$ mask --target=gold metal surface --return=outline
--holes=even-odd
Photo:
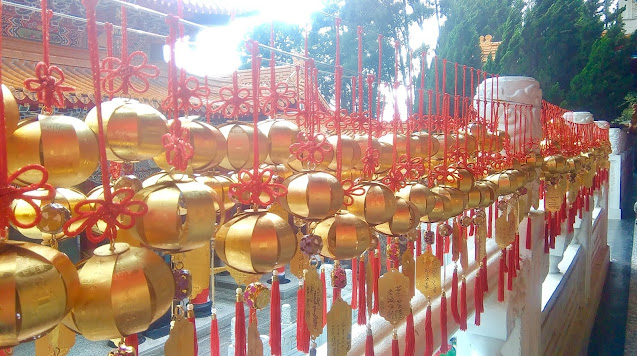
[[[297,244],[297,239],[288,223],[277,215],[263,210],[248,210],[239,214],[221,226],[215,237],[215,251],[221,260],[229,266],[242,272],[249,273],[269,273],[274,269],[289,263],[294,255]]]
[[[434,207],[435,203],[435,198],[433,194],[428,187],[422,184],[418,183],[414,183],[406,186],[400,189],[396,194],[396,196],[404,199],[409,201],[414,204],[417,208],[421,216],[427,215]]]
[[[342,135],[341,138],[342,166],[342,171],[347,171],[355,168],[355,166],[361,162],[362,154],[360,146],[352,137],[346,135]],[[331,136],[327,138],[327,142],[332,146],[332,154],[327,156],[325,161],[323,162],[330,171],[337,171],[337,146],[338,136]]]
[[[96,137],[86,124],[82,121],[73,117],[40,115],[39,120],[31,119],[21,121],[12,136],[9,137],[7,144],[7,161],[9,172],[12,173],[28,164],[38,164],[44,166],[48,172],[48,183],[56,187],[69,187],[83,182],[96,170],[98,162],[98,146]],[[38,171],[30,171],[20,175],[16,183],[28,184],[40,181],[42,174]]]
[[[229,177],[222,175],[204,174],[206,175],[200,175],[195,177],[195,180],[206,185],[212,189],[216,195],[218,202],[224,206],[224,210],[227,211],[231,209],[235,206],[235,201],[230,197],[229,190],[231,184],[234,183]]]
[[[338,211],[343,205],[344,193],[340,182],[332,175],[326,172],[312,171],[308,171],[295,174],[284,180],[282,184],[287,188],[288,192],[277,200],[281,205],[281,207],[291,214],[310,220],[320,220],[332,215]]]
[[[297,125],[288,120],[282,119],[268,119],[258,123],[258,129],[267,137],[271,144],[269,153],[265,163],[272,164],[287,164],[291,155],[290,150],[290,146],[296,142],[300,131]]]
[[[416,206],[412,203],[402,198],[397,197],[397,208],[395,213],[389,221],[375,226],[374,229],[386,235],[394,236],[405,235],[412,231],[417,227],[421,215]]]
[[[449,200],[450,204],[444,207],[445,216],[448,218],[462,214],[468,203],[468,196],[457,189],[449,187],[444,187],[438,186],[431,189],[432,192],[441,196],[445,197]]]
[[[451,216],[448,216],[449,206],[451,205],[451,201],[448,197],[437,194],[432,191],[432,194],[434,194],[434,200],[433,209],[427,214],[422,216],[421,219],[422,222],[430,223],[445,220]]]
[[[351,213],[371,225],[377,225],[389,221],[396,211],[397,207],[396,203],[396,199],[392,191],[386,185],[376,182],[363,182],[361,185],[364,190],[364,194],[353,196],[353,203],[346,209]]]
[[[227,144],[227,152],[226,156],[219,164],[222,168],[230,170],[239,170],[253,166],[253,137],[254,131],[252,125],[239,122],[229,122],[218,127],[226,140]],[[259,163],[263,163],[267,158],[270,147],[270,141],[261,131],[257,130],[258,140]]]
[[[332,216],[318,223],[314,230],[314,234],[320,236],[323,241],[322,256],[337,260],[344,259],[349,259],[360,256],[370,245],[373,233],[369,226],[362,220],[352,214],[345,211],[341,211]]]
[[[568,168],[566,160],[562,155],[554,155],[545,157],[541,168],[543,171],[551,173],[561,173],[567,170]]]
[[[135,162],[153,158],[164,151],[162,140],[163,135],[168,132],[165,116],[149,105],[130,99],[116,98],[101,104],[102,116],[107,149],[107,156],[109,160],[120,162],[125,161]],[[97,109],[93,108],[88,114],[85,121],[91,129],[97,134],[98,130],[97,115]]]

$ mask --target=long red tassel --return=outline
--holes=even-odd
[[[271,296],[270,307],[270,337],[269,344],[271,348],[271,352],[272,356],[282,356],[281,341],[281,311],[280,288],[277,272],[274,270],[272,278]]]
[[[447,316],[447,307],[446,296],[444,290],[441,296],[440,315],[441,339],[441,343],[440,352],[445,354],[448,350]]]
[[[513,286],[513,278],[516,273],[515,260],[514,262],[515,256],[514,250],[509,250],[508,253],[509,260],[508,267],[507,272],[508,270],[507,279],[507,289],[512,292]]]
[[[415,332],[414,327],[413,312],[410,312],[407,317],[406,322],[405,350],[404,356],[414,356],[415,352]]]
[[[502,249],[501,251],[501,255],[499,263],[498,285],[498,301],[503,302],[504,300],[504,276],[506,268],[506,249]]]
[[[483,292],[481,284],[482,284],[481,267],[476,274],[474,292],[475,315],[475,325],[479,327],[481,320],[480,321],[481,310],[481,300]]]
[[[459,325],[460,325],[460,329],[464,331],[467,330],[467,302],[466,281],[463,275],[460,290],[460,317],[461,319]]]
[[[365,352],[365,356],[375,356],[374,353],[374,345],[373,334],[371,328],[368,328],[367,331],[366,343]]]
[[[392,356],[400,356],[400,352],[399,347],[398,340],[396,335],[395,334],[392,340],[392,348],[391,346],[392,353],[391,351]]]
[[[137,333],[129,336],[128,335],[125,339],[125,343],[126,345],[131,347],[135,350],[135,354],[138,354],[139,342]],[[195,355],[197,355],[197,351],[196,347],[197,343],[196,334],[196,327],[195,329]],[[193,324],[193,325],[195,324],[192,320]]]
[[[531,250],[532,248],[532,229],[530,217],[527,217],[526,239],[526,249]]]
[[[417,237],[416,242],[416,249],[415,256],[417,257],[421,255],[422,251],[422,238],[419,233],[418,239]]]
[[[488,293],[489,288],[488,284],[487,263],[487,257],[485,256],[482,261],[481,270],[482,270],[480,274],[482,278],[481,285],[483,293],[484,294]]]
[[[367,310],[366,301],[367,298],[365,285],[366,281],[365,271],[364,258],[361,258],[359,262],[358,275],[358,281],[359,287],[358,296],[358,314],[357,319],[358,325],[365,325],[367,320],[366,311]]]
[[[439,260],[441,264],[445,264],[443,263],[444,255],[444,241],[442,235],[438,232],[439,228],[436,232],[435,249],[435,254],[436,256]]]
[[[297,350],[305,353],[309,353],[309,332],[306,324],[305,315],[305,299],[304,286],[300,286],[297,292]]]
[[[457,298],[458,290],[458,279],[457,268],[454,268],[451,285],[451,312],[455,322],[460,325],[461,323],[461,318],[458,309],[457,301],[458,297]]]
[[[432,306],[428,305],[426,310],[425,331],[425,347],[424,356],[432,356],[433,352],[433,336],[431,316],[431,307]]]
[[[192,304],[188,304],[187,309],[187,317],[189,321],[192,325],[194,332],[193,338],[194,348],[194,355],[197,356],[198,354],[198,339],[197,334],[196,321]]]
[[[238,293],[235,305],[235,356],[246,356],[246,337],[245,314],[243,302],[243,297]]]
[[[326,281],[325,270],[321,268],[321,274],[320,279],[321,277],[322,291],[322,300],[323,304],[322,309],[323,322],[323,326],[325,326],[327,321],[327,298],[326,285]]]
[[[493,223],[494,216],[493,213],[493,204],[488,207],[488,222],[487,233],[487,237],[490,238],[492,237]]]
[[[517,277],[517,271],[520,270],[520,235],[516,233],[515,240],[514,239],[515,247],[515,257],[514,262],[515,260],[515,266],[514,277]]]
[[[216,313],[213,313],[211,323],[211,337],[210,342],[211,352],[211,356],[220,356],[220,346],[219,333],[218,322],[216,317]],[[273,352],[273,356],[279,356],[282,354],[274,354]]]
[[[351,260],[352,268],[352,286],[351,305],[352,309],[357,309],[358,289],[358,260],[355,258]]]
[[[372,311],[374,314],[378,314],[379,310],[379,287],[378,283],[380,276],[380,267],[381,269],[380,260],[380,253],[381,252],[377,251],[375,252],[376,258],[376,262],[374,266],[375,268],[374,273],[375,275],[373,279],[373,292],[374,302]]]

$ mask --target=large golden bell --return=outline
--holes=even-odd
[[[206,185],[184,177],[181,181],[160,182],[144,188],[135,194],[133,199],[146,203],[149,211],[144,215],[136,219],[136,225],[131,229],[131,234],[148,247],[173,253],[189,251],[209,243],[215,232],[217,218],[214,212],[219,210],[219,204],[212,189]]]
[[[576,156],[575,157],[571,157],[567,159],[567,167],[568,172],[574,173],[580,171],[582,167],[582,162],[580,158]]]
[[[440,186],[436,186],[431,189],[432,192],[441,196],[449,199],[450,203],[449,205],[446,205],[444,211],[446,216],[451,217],[456,216],[462,214],[466,207],[468,203],[468,199],[467,194],[463,193],[459,190],[451,187]]]
[[[433,138],[437,140],[440,146],[436,153],[432,156],[438,160],[443,160],[446,154],[453,152],[459,149],[465,152],[469,156],[473,154],[477,151],[478,144],[476,139],[472,136],[467,136],[459,134],[434,134]]]
[[[287,194],[279,198],[278,201],[283,209],[296,216],[311,220],[321,220],[337,212],[343,206],[344,192],[340,182],[332,175],[326,172],[314,171],[308,171],[295,174],[284,180],[282,184],[287,188]]]
[[[395,143],[393,134],[387,134],[379,138],[379,142],[387,144],[391,146],[395,146],[398,156],[406,154],[407,146],[407,136],[403,134],[397,134]],[[418,136],[410,135],[409,143],[410,145],[410,152],[413,157],[419,157],[424,154],[422,144]]]
[[[496,173],[485,177],[485,180],[489,181],[495,184],[496,188],[496,194],[500,196],[507,195],[512,193],[518,189],[517,184],[516,178],[512,175],[511,175],[506,172],[502,172],[500,173]]]
[[[388,171],[392,166],[393,157],[392,144],[380,143],[377,138],[372,137],[372,141],[371,147],[378,152],[379,156],[378,161],[379,165],[376,168],[376,173],[380,173]],[[363,165],[362,158],[364,158],[366,154],[369,141],[368,136],[362,136],[358,135],[353,138],[358,144],[360,148],[361,156],[361,160],[355,164],[355,169],[362,169]]]
[[[225,212],[231,209],[236,205],[235,201],[231,197],[229,191],[230,185],[234,183],[233,179],[223,175],[219,175],[208,174],[204,175],[199,175],[195,177],[196,181],[204,184],[211,188],[215,193],[218,201],[224,208]]]
[[[86,199],[86,196],[78,190],[71,188],[57,188],[55,196],[52,200],[33,200],[41,208],[51,203],[61,204],[69,213],[71,217],[76,216],[75,207],[77,204]],[[14,200],[12,204],[12,209],[17,220],[22,223],[28,223],[35,220],[36,213],[29,203],[23,200]],[[61,232],[52,234],[46,233],[42,231],[37,227],[26,228],[26,229],[14,226],[20,233],[26,237],[33,239],[58,238],[63,237],[65,233]],[[39,190],[29,195],[42,196],[48,193],[46,190]],[[65,221],[51,221],[50,223],[64,224]],[[49,219],[58,220],[59,216],[50,216]],[[86,205],[85,211],[89,211],[89,206]],[[78,226],[72,226],[72,231],[73,229]],[[76,223],[79,227],[80,222]],[[43,215],[43,219],[47,219]]]
[[[555,174],[556,173],[561,173],[565,172],[568,168],[566,160],[563,156],[558,154],[559,155],[552,155],[544,158],[544,160],[541,169],[546,172]]]
[[[217,128],[200,121],[193,121],[189,119],[180,118],[182,127],[188,129],[189,135],[189,142],[193,148],[193,157],[188,163],[188,167],[195,172],[202,172],[214,168],[222,161],[226,154],[227,149],[227,145],[224,137]],[[161,168],[165,170],[169,170],[173,167],[166,161],[166,155],[164,151],[153,158],[154,162]],[[174,120],[169,120],[167,124],[169,128]]]
[[[418,226],[421,215],[418,209],[414,204],[407,200],[399,197],[397,197],[397,207],[396,212],[389,221],[375,226],[374,229],[386,235],[395,236],[405,235],[412,231]]]
[[[165,116],[149,105],[130,99],[123,99],[117,98],[101,104],[102,116],[108,159],[117,162],[127,161],[134,162],[153,158],[164,151],[162,140],[164,134],[168,132]],[[93,132],[98,133],[97,109],[93,108],[86,117],[86,122]]]
[[[258,129],[267,137],[271,144],[269,154],[266,160],[266,163],[271,164],[287,164],[291,155],[290,148],[297,140],[299,132],[300,132],[298,126],[289,120],[281,119],[268,119],[258,123]]]
[[[511,169],[504,171],[511,177],[512,183],[516,191],[517,190],[521,188],[525,185],[526,185],[528,177],[526,172],[522,170],[518,169]]]
[[[97,168],[99,156],[97,138],[83,121],[72,117],[39,115],[39,120],[32,119],[21,121],[12,136],[9,137],[7,147],[9,172],[12,173],[28,164],[38,164],[44,166],[48,172],[48,183],[56,187],[69,187],[84,182]],[[29,171],[19,176],[19,183],[28,184],[40,181],[42,174],[38,171]]]
[[[219,129],[227,141],[227,154],[219,165],[223,168],[230,170],[239,170],[253,166],[253,157],[254,153],[253,138],[254,130],[252,125],[240,122],[230,122],[219,126]],[[264,162],[268,155],[270,148],[270,140],[259,130],[257,130],[258,153],[259,155],[258,160],[259,164]]]
[[[69,328],[83,335],[86,339],[96,341],[122,338],[126,336],[145,331],[149,325],[163,315],[171,305],[175,291],[175,284],[171,270],[162,258],[146,248],[132,247],[125,243],[115,243],[112,251],[110,245],[100,246],[94,250],[94,255],[79,269],[80,293],[78,302],[63,322]]]
[[[277,215],[264,210],[247,210],[240,213],[220,227],[215,237],[215,251],[221,260],[230,267],[247,274],[266,274],[277,268],[288,264],[296,252],[297,239],[288,222]]]
[[[361,162],[362,155],[360,146],[351,136],[342,135],[341,138],[342,166],[342,170],[345,171],[353,169],[358,164]],[[323,162],[329,170],[336,171],[337,169],[337,148],[338,136],[331,136],[327,138],[327,142],[332,146],[332,153],[326,157],[326,161]]]
[[[6,136],[9,137],[15,130],[17,128],[20,117],[18,105],[9,88],[2,83],[1,89],[2,88],[4,111],[5,122],[6,130]]]
[[[481,199],[480,203],[478,207],[482,208],[486,208],[494,203],[497,197],[497,185],[491,181],[485,180],[480,181],[476,182],[476,186],[481,192]]]
[[[415,151],[416,152],[412,151],[412,157],[421,157],[425,158],[430,157],[434,155],[438,152],[440,148],[440,144],[436,138],[423,131],[412,134],[412,138],[416,138],[418,140],[418,144]]]
[[[457,177],[453,176],[452,178],[447,177],[447,179],[441,184],[452,187],[457,189],[464,193],[468,193],[473,188],[475,181],[473,174],[469,170],[465,169],[457,169]]]
[[[320,254],[325,257],[337,260],[344,259],[349,259],[360,256],[371,244],[373,232],[366,223],[352,214],[345,211],[340,211],[332,217],[330,217],[318,223],[314,230],[314,234],[320,236],[323,241],[323,246]]]
[[[52,248],[32,243],[7,241],[0,244],[0,298],[2,307],[0,309],[0,347],[13,346],[21,342],[32,340],[41,336],[57,325],[77,303],[80,291],[77,271],[72,263],[66,255]]]
[[[483,198],[482,197],[484,187],[476,184],[472,188],[467,194],[467,204],[466,208],[469,209],[473,209],[479,207],[480,204]]]
[[[380,155],[379,160],[380,166],[376,169],[376,173],[380,174],[385,173],[390,170],[393,166],[393,160],[394,162],[393,153],[393,145],[389,143],[380,143]]]
[[[364,194],[353,196],[353,203],[347,209],[349,212],[371,225],[381,224],[390,220],[395,213],[397,208],[396,198],[391,190],[383,184],[376,182],[364,182],[361,184]]]
[[[417,207],[420,216],[426,215],[433,209],[435,202],[434,194],[430,190],[429,188],[422,184],[418,183],[412,183],[414,184],[409,184],[399,190],[395,195],[408,201],[412,203]]]
[[[427,223],[431,223],[446,220],[451,216],[449,213],[451,203],[450,199],[446,196],[441,195],[434,193],[432,189],[432,193],[434,196],[434,203],[433,208],[428,214],[421,217],[421,221]]]

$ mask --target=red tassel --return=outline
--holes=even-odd
[[[459,325],[461,330],[466,331],[467,329],[467,302],[466,281],[464,277],[462,279],[460,290],[460,321]]]
[[[413,312],[410,312],[407,317],[406,322],[405,350],[404,356],[414,356],[415,352],[415,332],[414,327]]]
[[[322,308],[323,324],[324,327],[326,325],[327,317],[327,300],[326,285],[326,281],[325,270],[321,268],[321,274],[320,279],[321,277],[322,291],[322,300],[323,304]]]
[[[392,349],[391,347],[392,352],[392,356],[400,356],[399,346],[398,342],[397,337],[395,334],[392,341]]]
[[[424,356],[432,356],[433,352],[433,335],[431,317],[431,307],[432,306],[428,305],[426,310],[425,331],[425,347]]]
[[[480,325],[481,305],[481,299],[483,292],[481,284],[482,284],[481,269],[479,269],[476,274],[474,292],[475,315],[475,325],[478,326]]]
[[[220,356],[220,346],[219,333],[218,322],[216,317],[216,313],[212,312],[211,329],[211,335],[210,342],[211,352],[211,356]],[[279,356],[282,354],[276,354],[272,353],[273,356]]]
[[[590,196],[586,196],[585,201],[586,212],[589,212],[590,210]],[[589,191],[589,195],[592,195],[592,193],[593,192]]]
[[[300,286],[297,292],[297,350],[305,353],[309,353],[309,332],[306,324],[305,317],[305,299],[304,286]]]
[[[503,302],[504,300],[504,276],[506,268],[506,249],[502,249],[501,252],[500,262],[499,266],[498,283],[498,301]]]
[[[440,352],[445,354],[448,350],[447,315],[447,307],[446,296],[444,290],[441,296],[440,315],[441,339],[441,343]]]
[[[415,256],[417,257],[421,255],[422,251],[422,236],[421,238],[420,234],[416,240],[416,251]]]
[[[481,268],[482,270],[480,275],[482,276],[481,287],[484,295],[488,292],[489,288],[488,284],[487,263],[487,257],[485,256],[482,261]]]
[[[139,344],[138,335],[136,334],[132,334],[134,335],[130,335],[125,338],[125,343],[126,345],[131,347],[135,350],[135,354],[139,354],[138,352]],[[195,355],[197,355],[197,344],[196,331],[196,327],[195,329]],[[193,324],[194,326],[194,320],[192,320]]]
[[[367,320],[366,319],[366,309],[367,311],[366,300],[367,298],[365,285],[366,281],[365,272],[364,258],[361,258],[359,262],[358,275],[358,281],[359,287],[358,296],[358,315],[357,319],[358,325],[365,325]]]
[[[365,352],[365,356],[375,356],[374,353],[374,343],[373,336],[371,328],[368,328],[367,331],[366,343]]]
[[[531,250],[532,248],[532,223],[530,219],[530,217],[527,217],[526,240],[526,248],[527,250]]]
[[[357,309],[358,287],[358,260],[355,258],[351,260],[352,268],[352,275],[351,273],[352,279],[352,288],[351,305],[352,309]]]
[[[197,334],[196,321],[192,304],[188,304],[187,309],[187,317],[189,321],[192,325],[194,332],[193,338],[194,348],[194,355],[197,356],[198,354],[198,339]],[[135,334],[135,339],[137,339],[137,337]],[[134,341],[137,343],[137,340]]]
[[[493,223],[494,216],[493,215],[493,204],[488,207],[488,220],[487,237],[490,238],[492,237]]]
[[[461,323],[461,318],[458,309],[457,301],[458,287],[458,280],[457,269],[455,267],[452,275],[451,290],[451,312],[455,322],[460,325]]]
[[[514,277],[517,277],[517,271],[520,270],[520,235],[516,233],[516,236],[514,241],[515,243],[515,266]]]
[[[444,241],[442,235],[438,232],[438,228],[436,232],[435,249],[436,253],[435,254],[438,259],[439,259],[440,263],[444,265],[443,261],[444,257]]]
[[[379,310],[379,287],[378,283],[380,276],[380,253],[381,252],[377,251],[375,252],[377,260],[374,266],[375,268],[374,275],[375,273],[375,278],[373,278],[373,292],[374,302],[372,311],[374,314],[378,314]]]
[[[445,254],[450,252],[450,243],[451,241],[450,236],[445,236],[444,239],[444,252]]]
[[[341,289],[337,287],[333,287],[333,302],[341,298]]]
[[[544,195],[545,191],[544,186],[544,181],[542,181],[540,182],[539,193],[539,200],[544,199]]]
[[[245,314],[242,295],[238,293],[235,305],[235,356],[246,356],[246,337]]]
[[[508,266],[507,283],[507,289],[512,292],[513,286],[513,278],[516,272],[515,263],[514,258],[515,260],[515,254],[513,250],[509,250],[508,252],[509,262]]]
[[[271,352],[272,356],[282,356],[281,341],[281,310],[280,287],[276,270],[272,277],[271,297],[270,306],[270,337],[269,344],[271,348]]]

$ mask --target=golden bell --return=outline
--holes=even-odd
[[[497,197],[497,184],[487,180],[482,180],[477,182],[476,181],[476,186],[481,192],[481,199],[480,203],[478,207],[482,208],[486,208],[494,203]]]
[[[19,108],[17,103],[9,88],[2,83],[2,92],[3,96],[4,112],[6,131],[6,136],[9,137],[16,129],[18,125],[20,118]]]
[[[476,184],[472,188],[467,194],[467,209],[474,209],[480,206],[480,204],[483,198],[482,198],[484,187]]]
[[[438,152],[440,148],[440,144],[436,138],[423,131],[412,134],[412,139],[414,138],[418,140],[415,152],[412,150],[412,157],[421,157],[425,158],[430,157],[434,155]]]
[[[293,175],[284,180],[282,184],[287,188],[287,194],[279,198],[278,201],[283,209],[296,216],[311,220],[320,220],[336,213],[343,205],[344,193],[340,182],[332,175],[326,172],[314,171],[307,171],[299,173]]]
[[[463,169],[457,169],[458,178],[454,177],[451,179],[447,179],[441,184],[443,185],[455,188],[459,190],[464,193],[468,193],[473,188],[475,181],[473,174],[469,170]]]
[[[374,233],[366,223],[352,214],[345,211],[339,211],[332,217],[330,217],[318,223],[314,230],[314,234],[321,237],[323,241],[323,246],[320,254],[325,257],[337,260],[354,258],[359,256],[370,246]]]
[[[391,146],[395,145],[398,156],[399,157],[402,155],[406,154],[407,146],[407,136],[403,134],[396,134],[396,141],[394,144],[394,138],[393,134],[387,134],[379,138],[379,142],[387,144]],[[409,143],[410,145],[410,150],[412,157],[420,157],[424,155],[422,143],[418,136],[410,135]]]
[[[218,202],[223,205],[225,211],[229,211],[231,209],[235,206],[235,201],[231,197],[229,191],[230,185],[235,182],[230,178],[226,176],[222,175],[215,175],[211,174],[201,175],[196,176],[195,180],[208,186],[215,192]]]
[[[370,225],[377,225],[389,221],[395,213],[397,208],[396,198],[391,190],[383,184],[376,182],[364,182],[360,185],[365,192],[361,195],[353,195],[353,203],[346,208],[352,214],[366,222]]]
[[[412,231],[418,226],[421,215],[418,209],[414,204],[407,200],[399,197],[396,198],[397,205],[396,212],[389,221],[375,226],[374,229],[386,235],[393,236],[398,236],[407,234]]]
[[[175,284],[171,270],[161,257],[146,248],[132,247],[125,243],[115,243],[112,251],[110,245],[103,245],[94,250],[94,255],[86,261],[79,271],[80,291],[79,299],[72,311],[63,321],[64,325],[83,335],[86,339],[96,341],[122,338],[126,336],[145,331],[149,325],[163,315],[171,305],[175,292]]]
[[[432,189],[432,193],[434,197],[434,203],[433,208],[428,214],[421,217],[421,221],[427,223],[431,223],[446,220],[450,217],[449,212],[449,207],[451,206],[451,202],[449,198],[435,193],[434,194]]]
[[[29,341],[41,336],[56,326],[77,303],[80,291],[77,271],[72,263],[66,255],[54,249],[37,244],[22,242],[7,241],[0,243],[0,299],[2,303],[0,310],[0,318],[2,322],[0,330],[0,348],[9,347],[25,341]]]
[[[144,215],[136,219],[136,225],[131,229],[131,234],[145,245],[151,248],[173,253],[189,251],[209,243],[215,232],[217,218],[213,212],[219,211],[219,205],[211,188],[202,183],[185,179],[181,181],[162,182],[146,187],[136,193],[133,199],[146,203],[149,211]]]
[[[519,169],[509,169],[511,170],[506,170],[505,173],[506,173],[511,177],[513,186],[514,186],[515,190],[517,190],[523,187],[527,182],[527,173]]]
[[[291,156],[290,147],[297,142],[297,138],[300,131],[297,125],[290,121],[283,119],[268,119],[258,123],[258,128],[267,138],[271,144],[269,154],[265,161],[269,164],[287,164]]]
[[[165,116],[149,105],[130,99],[117,98],[101,104],[103,125],[107,151],[107,158],[113,161],[120,162],[124,161],[135,162],[153,158],[164,151],[162,140],[164,134],[168,132]],[[85,121],[97,136],[98,131],[97,114],[97,109],[93,108],[88,114]]]
[[[408,201],[414,204],[418,210],[420,216],[427,215],[433,208],[435,203],[435,199],[429,188],[422,184],[418,183],[412,183],[414,184],[409,184],[399,190],[395,195]]]
[[[86,196],[76,189],[70,188],[57,188],[55,196],[52,200],[33,200],[41,208],[51,203],[56,203],[60,204],[68,210],[72,217],[76,216],[75,207],[77,204],[86,199]],[[34,221],[36,214],[35,210],[25,200],[14,200],[12,204],[12,209],[17,220],[22,223],[28,223]],[[28,238],[41,240],[47,238],[59,238],[64,236],[63,232],[52,234],[45,233],[36,227],[26,228],[26,229],[14,226],[21,234]],[[31,196],[36,195],[44,196],[49,192],[44,190],[40,190],[30,193]],[[85,211],[90,210],[87,205]],[[51,217],[53,220],[57,217]],[[63,224],[65,221],[59,221]],[[43,215],[45,221],[46,219]]]
[[[347,171],[352,169],[361,162],[362,155],[360,145],[351,137],[346,135],[342,135],[341,138],[342,166],[341,165],[343,171]],[[330,171],[337,171],[337,148],[338,136],[333,135],[327,138],[327,141],[333,148],[330,154],[323,163]]]
[[[380,155],[379,160],[380,166],[377,168],[376,173],[381,174],[386,172],[390,170],[393,166],[393,160],[394,162],[393,153],[393,145],[390,143],[380,143]]]
[[[189,135],[189,142],[192,146],[193,150],[193,157],[188,162],[188,167],[195,172],[199,172],[208,170],[218,166],[225,156],[227,149],[227,144],[224,137],[217,128],[200,121],[195,121],[185,118],[180,118],[182,127],[188,129]],[[166,161],[166,156],[165,152],[161,152],[153,158],[154,162],[161,168],[168,171],[173,167]],[[167,124],[168,130],[174,120],[169,120]]]
[[[72,117],[39,115],[39,120],[32,119],[21,121],[12,136],[9,137],[7,147],[8,157],[8,167],[10,174],[29,164],[38,164],[44,166],[48,172],[48,183],[56,187],[69,187],[84,182],[97,168],[99,158],[97,138],[83,121]],[[39,182],[42,174],[38,171],[29,171],[19,176],[18,183],[29,184]]]
[[[450,204],[445,206],[445,216],[451,217],[456,216],[462,214],[466,207],[468,203],[468,199],[467,194],[463,193],[459,190],[455,188],[442,186],[436,186],[431,189],[432,192],[449,199]]]
[[[286,265],[290,262],[296,251],[297,239],[288,222],[277,215],[264,210],[245,210],[221,226],[215,237],[215,251],[220,259],[228,266],[244,273],[253,274],[264,274],[269,273],[276,268]]]
[[[579,157],[575,156],[577,157],[571,157],[567,159],[567,162],[568,172],[574,173],[580,171],[582,167],[582,162]]]
[[[525,157],[526,163],[524,164],[537,168],[541,168],[543,164],[543,157],[537,153],[533,152],[531,152],[527,154],[526,159]]]
[[[568,167],[567,168],[567,163],[565,158],[561,155],[550,155],[552,156],[545,157],[541,168],[543,171],[551,173],[562,173],[566,171]]]
[[[254,130],[252,125],[236,121],[238,122],[230,122],[219,126],[219,129],[227,141],[227,155],[219,164],[222,168],[230,170],[239,170],[253,166],[253,153],[254,155],[253,138]],[[263,163],[266,159],[270,150],[270,140],[259,130],[257,130],[258,156],[258,160],[259,164]]]
[[[510,194],[514,192],[517,188],[517,183],[514,177],[505,172],[497,173],[485,177],[485,180],[489,181],[495,184],[497,188],[495,193],[500,196]]]

